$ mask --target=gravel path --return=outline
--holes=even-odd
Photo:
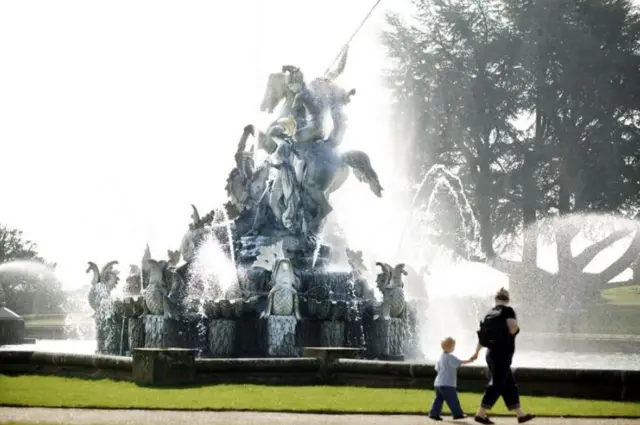
[[[142,425],[174,425],[178,424],[199,425],[251,425],[255,424],[278,425],[392,425],[414,425],[437,424],[422,416],[358,415],[335,415],[276,413],[236,412],[171,411],[119,410],[35,408],[18,408],[0,407],[0,422],[6,421],[41,422],[75,425],[106,425],[119,424]],[[640,419],[578,419],[536,418],[531,425],[566,425],[570,424],[587,425],[640,425]],[[517,424],[516,418],[495,418],[496,424]],[[474,420],[458,421],[449,421],[446,417],[444,423],[475,424]]]

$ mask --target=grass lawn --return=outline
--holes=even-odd
[[[606,289],[602,291],[602,297],[610,304],[624,306],[636,306],[640,308],[640,285],[635,285],[633,286],[629,286],[616,288]]]
[[[65,324],[66,315],[62,314],[45,314],[41,315],[27,315],[23,316],[25,323],[25,327],[43,327],[64,326]]]
[[[137,408],[158,409],[203,410],[244,410],[267,411],[317,412],[421,413],[425,413],[432,401],[433,391],[426,390],[380,389],[349,387],[331,387],[327,386],[295,387],[244,385],[222,385],[180,389],[141,388],[132,383],[103,380],[87,380],[70,378],[31,376],[7,377],[0,374],[0,405],[51,407]],[[528,411],[547,416],[640,417],[640,403],[581,400],[544,397],[522,397],[522,403]],[[462,393],[460,397],[463,408],[469,412],[474,411],[480,400],[480,394]],[[494,414],[504,414],[508,412],[500,403],[494,410]]]

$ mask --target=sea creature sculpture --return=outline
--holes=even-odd
[[[87,273],[92,272],[91,288],[88,297],[91,308],[96,311],[103,300],[107,299],[119,281],[118,272],[112,268],[119,263],[116,261],[111,261],[103,266],[101,271],[94,262],[88,262]]]
[[[153,315],[163,315],[168,318],[177,319],[180,317],[180,313],[177,300],[177,295],[183,286],[183,282],[179,275],[170,267],[166,261],[158,261],[151,259],[148,261],[149,267],[149,286],[144,290],[145,313]]]
[[[382,272],[377,275],[376,282],[378,288],[383,296],[383,300],[380,304],[375,306],[374,311],[374,321],[381,315],[384,320],[402,317],[406,310],[405,294],[404,293],[402,276],[407,274],[402,263],[398,264],[394,267],[385,263],[377,262],[376,265],[381,267]]]
[[[296,289],[298,283],[290,260],[285,257],[281,240],[276,244],[261,248],[258,257],[252,266],[262,268],[271,272],[271,279],[270,283],[271,287],[268,297],[266,310],[261,314],[261,318],[267,318],[272,315],[279,316],[295,316],[296,320],[301,320],[298,293]]]
[[[141,294],[142,288],[142,273],[140,267],[134,264],[130,265],[129,275],[125,281],[125,285],[123,289],[123,293],[129,295],[137,295]]]
[[[185,262],[191,262],[195,257],[198,248],[200,244],[205,238],[209,231],[205,226],[206,222],[201,218],[196,207],[192,204],[193,212],[191,216],[193,221],[189,225],[189,229],[185,234],[181,242],[180,251],[182,257]]]

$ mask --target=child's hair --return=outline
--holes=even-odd
[[[509,302],[510,300],[510,298],[509,291],[504,288],[501,288],[496,294],[495,299],[496,301]]]
[[[456,342],[454,338],[450,337],[447,337],[441,341],[441,347],[443,351],[449,351],[451,348],[455,343]]]

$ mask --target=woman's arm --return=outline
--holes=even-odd
[[[508,328],[511,335],[515,335],[519,330],[519,326],[516,318],[508,318],[507,321]]]

